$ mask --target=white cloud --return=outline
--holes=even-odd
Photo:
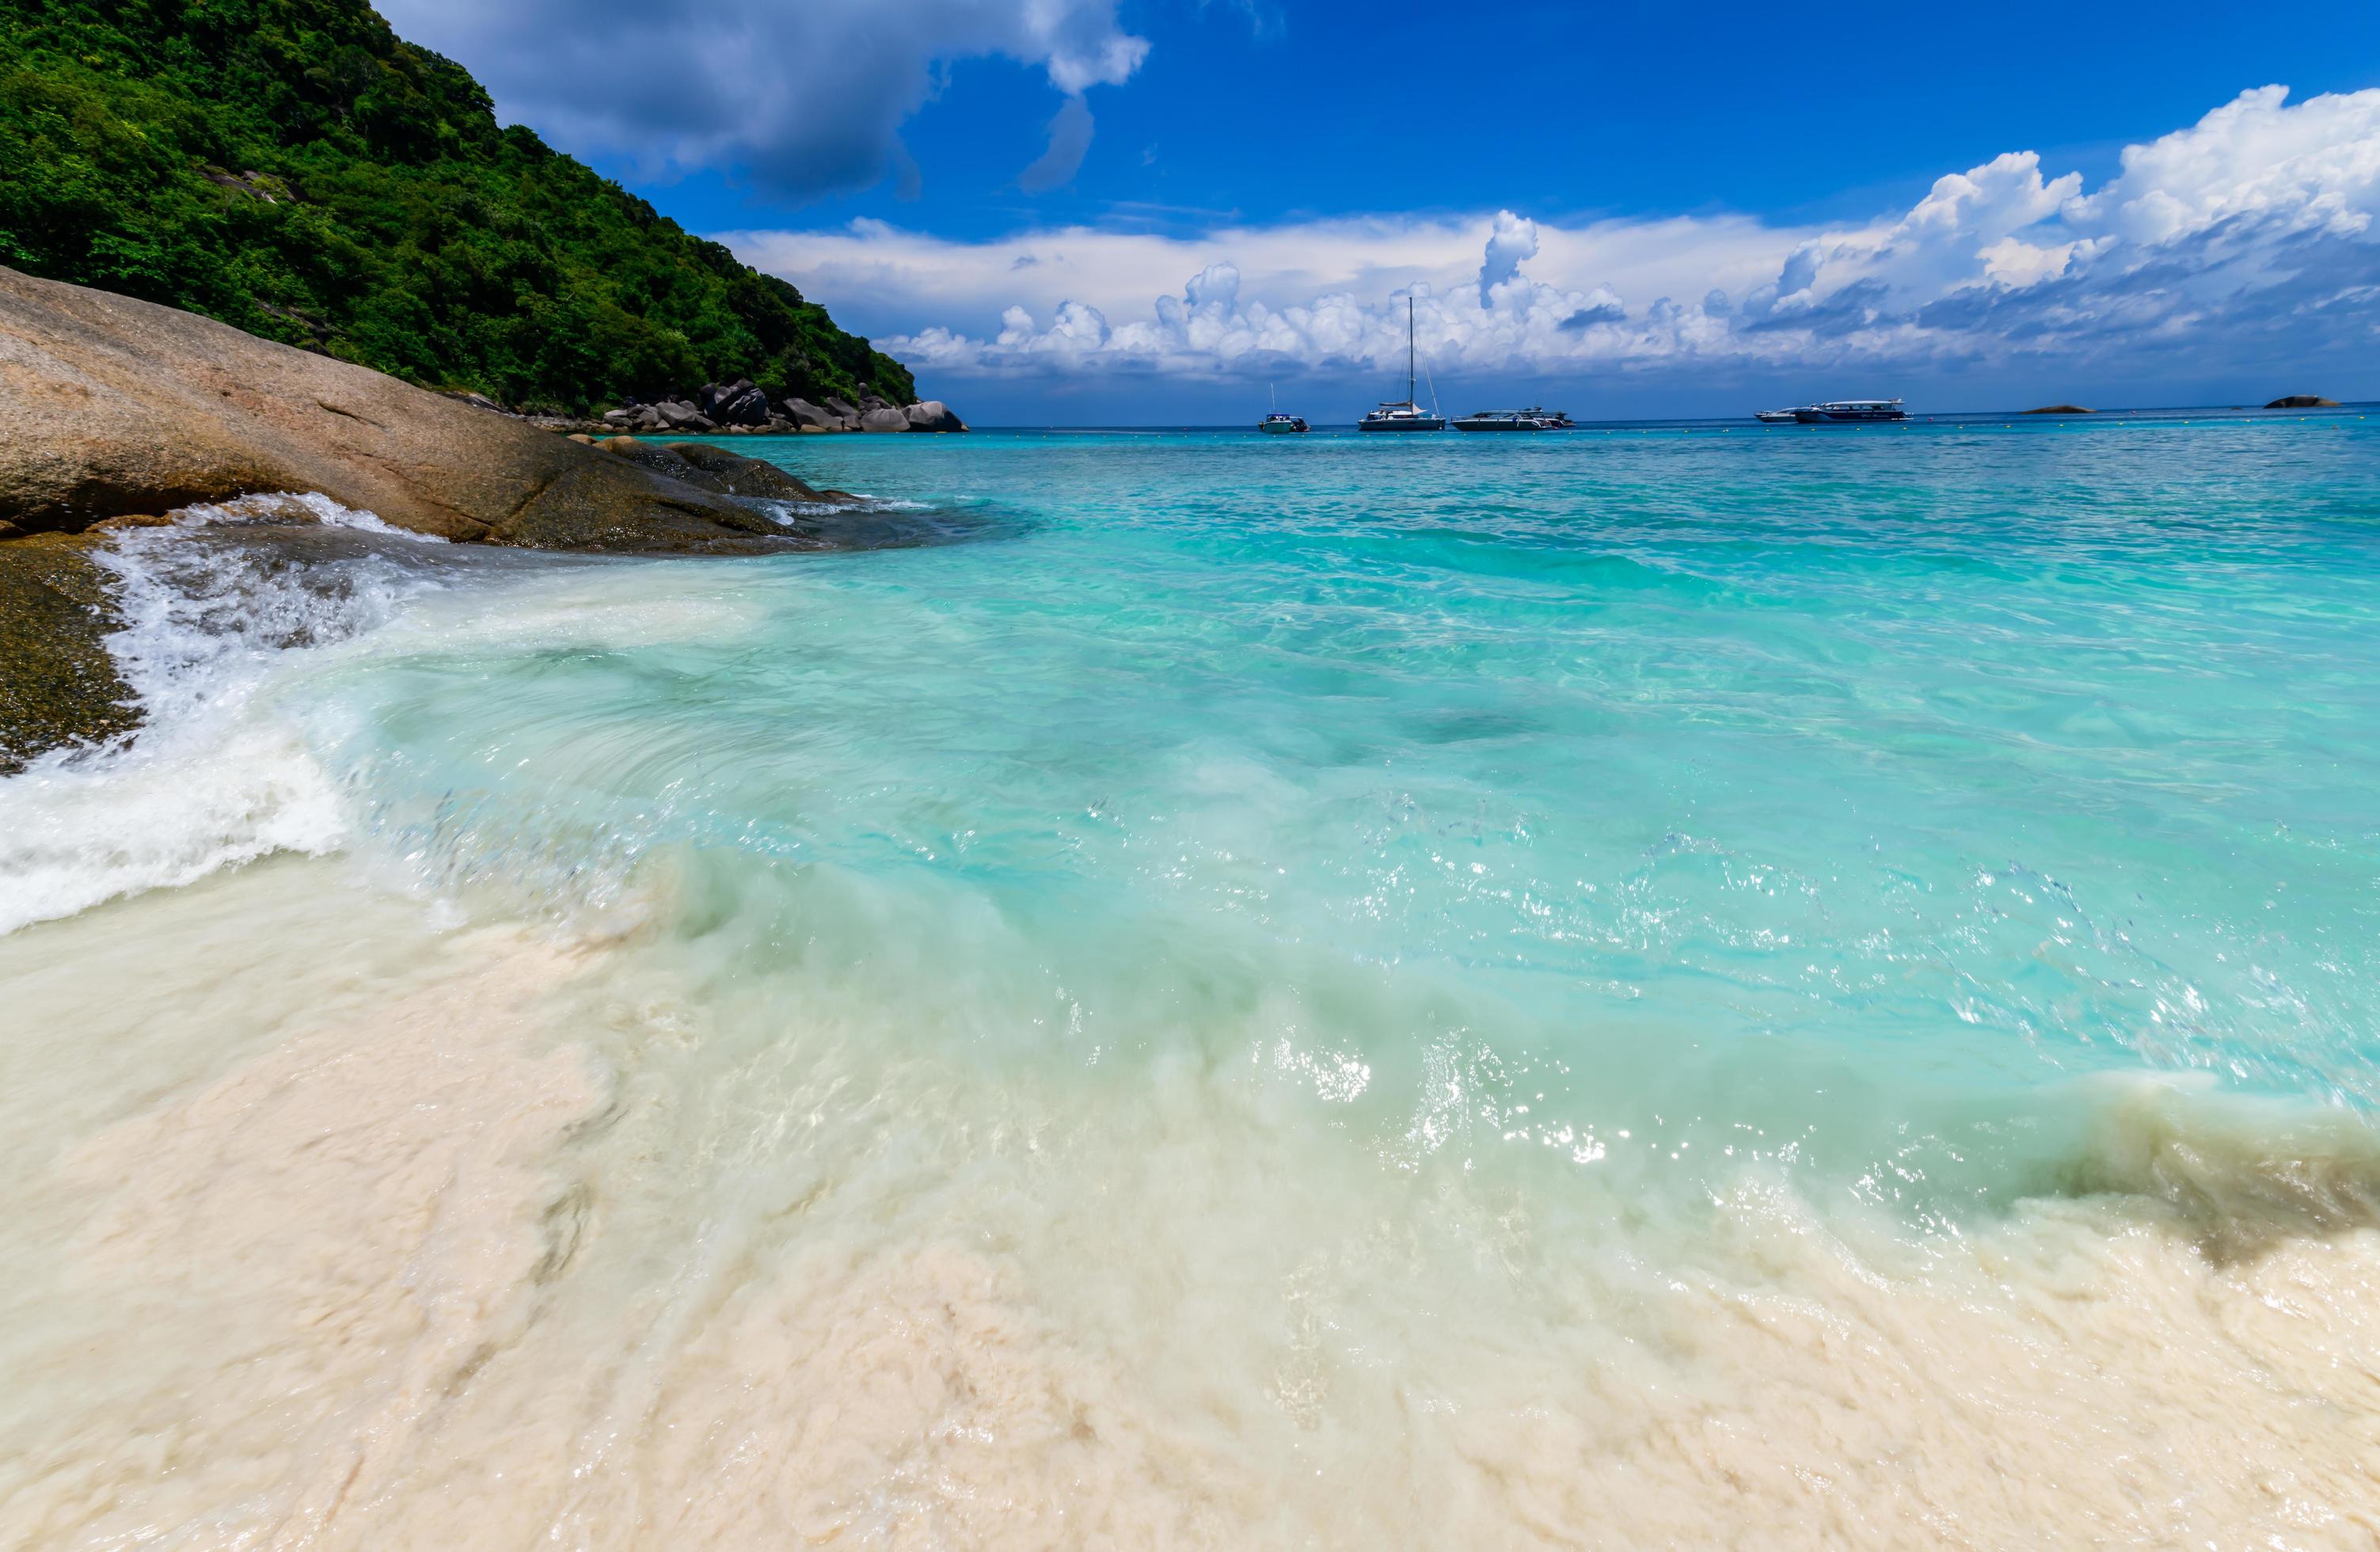
[[[1494,288],[1516,277],[1521,264],[1536,256],[1539,249],[1536,224],[1509,212],[1499,212],[1488,235],[1478,285],[1482,308],[1492,307]]]
[[[466,62],[488,87],[506,118],[533,123],[549,141],[575,153],[622,155],[653,176],[698,168],[735,167],[773,191],[805,194],[871,185],[891,171],[912,180],[917,173],[899,139],[900,127],[935,93],[941,69],[959,59],[1000,55],[1040,70],[1067,101],[1052,126],[1050,149],[1029,175],[1056,184],[1071,177],[1090,140],[1091,118],[1080,99],[1092,86],[1122,84],[1140,67],[1149,45],[1120,26],[1115,0],[901,0],[896,4],[833,4],[777,0],[694,7],[621,0],[382,0],[380,8],[401,36]]]
[[[2131,242],[2161,244],[2204,233],[2218,224],[2240,217],[2271,217],[2291,231],[2321,230],[2340,236],[2369,236],[2380,193],[2380,91],[2320,96],[2291,107],[2286,87],[2269,86],[2243,92],[2192,127],[2124,150],[2121,175],[2091,198],[2075,201],[2069,217],[2076,226],[2103,230]]]
[[[903,321],[881,346],[941,374],[986,375],[1102,371],[1288,376],[1301,370],[1402,371],[1408,295],[1425,357],[1439,366],[1534,374],[1656,370],[1713,362],[1767,366],[1963,361],[2055,352],[2072,358],[2250,334],[2277,350],[2299,329],[2309,346],[2380,340],[2380,90],[2290,103],[2277,86],[2244,93],[2190,127],[2124,152],[2121,175],[2089,193],[2079,173],[2046,176],[2037,154],[2017,152],[1940,179],[1911,210],[1860,225],[1792,228],[1728,215],[1557,224],[1504,210],[1469,218],[1378,217],[1224,228],[1186,238],[1075,227],[961,244],[865,221],[837,232],[730,234],[738,252],[838,307],[861,297],[873,316]]]

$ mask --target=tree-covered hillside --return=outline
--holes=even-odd
[[[899,404],[916,397],[909,371],[841,329],[786,282],[756,273],[521,127],[499,127],[484,91],[455,63],[401,41],[362,0],[0,0],[0,264],[202,312],[272,339],[314,347],[432,387],[475,389],[509,404],[571,410],[745,375],[776,394],[856,398],[864,384]]]

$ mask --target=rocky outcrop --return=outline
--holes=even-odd
[[[138,723],[130,692],[101,642],[118,624],[115,607],[101,572],[87,557],[102,536],[44,534],[0,543],[0,776],[17,773],[32,756],[61,745],[108,740],[130,732]]]
[[[707,384],[694,392],[648,402],[632,402],[603,412],[600,424],[610,430],[643,436],[755,432],[965,431],[965,422],[940,401],[923,401],[904,407],[876,394],[864,394],[857,406],[832,397],[820,404],[796,396],[771,404],[765,392],[747,378]],[[901,415],[904,424],[897,427],[884,418],[868,424],[868,417],[876,411]]]
[[[841,430],[840,420],[822,407],[797,397],[784,400],[780,406],[788,422],[796,430],[821,431]]]
[[[747,500],[815,503],[857,501],[850,492],[813,488],[772,465],[710,443],[647,443],[631,437],[617,437],[595,444],[657,475],[705,490]]]
[[[2062,404],[2036,407],[2021,412],[2027,415],[2080,415],[2096,413],[2088,407],[2069,404]]]
[[[558,436],[483,399],[430,393],[365,369],[268,342],[190,313],[0,270],[0,775],[55,746],[119,737],[138,720],[102,639],[115,624],[104,576],[90,556],[106,528],[199,503],[276,490],[317,491],[395,526],[461,541],[605,552],[751,553],[856,542],[831,515],[841,492],[817,491],[777,467],[713,445]],[[708,429],[710,421],[689,403],[652,418]]]
[[[747,378],[728,384],[707,384],[697,396],[696,404],[702,413],[721,427],[761,428],[771,418],[771,410],[765,394]]]
[[[316,491],[396,526],[459,540],[578,550],[747,552],[784,546],[783,528],[736,498],[364,369],[265,341],[190,313],[0,270],[0,535],[78,531],[112,515],[155,513],[264,490]]]
[[[2292,394],[2277,399],[2263,406],[2268,409],[2309,408],[2317,407],[2339,407],[2338,401],[2313,394]]]
[[[903,411],[885,404],[865,409],[859,418],[859,430],[873,433],[905,432],[910,429],[908,419]]]
[[[964,422],[941,401],[922,401],[905,407],[904,412],[911,430],[929,432],[955,432],[968,430]]]

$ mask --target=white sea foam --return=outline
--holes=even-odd
[[[338,847],[346,832],[340,794],[290,722],[271,711],[271,685],[294,653],[333,648],[379,628],[435,579],[399,559],[419,538],[318,495],[284,493],[186,509],[168,526],[124,530],[93,558],[110,576],[122,625],[104,643],[144,720],[136,735],[105,747],[54,751],[0,785],[0,934],[144,890],[186,884],[215,869],[279,851],[319,853]],[[207,540],[189,530],[226,527],[289,529],[294,525],[354,532],[366,545],[334,553]]]
[[[772,521],[785,527],[795,527],[797,518],[805,516],[820,516],[839,515],[850,511],[854,503],[831,502],[806,502],[760,497],[753,503]]]
[[[252,493],[218,503],[198,503],[171,514],[175,526],[314,524],[319,527],[370,533],[429,544],[446,544],[442,537],[397,527],[368,511],[346,507],[321,492],[283,491]]]

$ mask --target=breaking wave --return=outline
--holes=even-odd
[[[143,720],[137,733],[101,747],[54,751],[0,786],[0,934],[140,891],[187,884],[219,868],[280,851],[317,854],[337,848],[346,833],[342,797],[293,722],[274,707],[273,682],[293,653],[330,651],[385,626],[410,600],[444,585],[444,576],[424,557],[446,547],[315,494],[281,493],[188,508],[164,525],[118,530],[93,559],[110,576],[119,624],[104,643]]]

